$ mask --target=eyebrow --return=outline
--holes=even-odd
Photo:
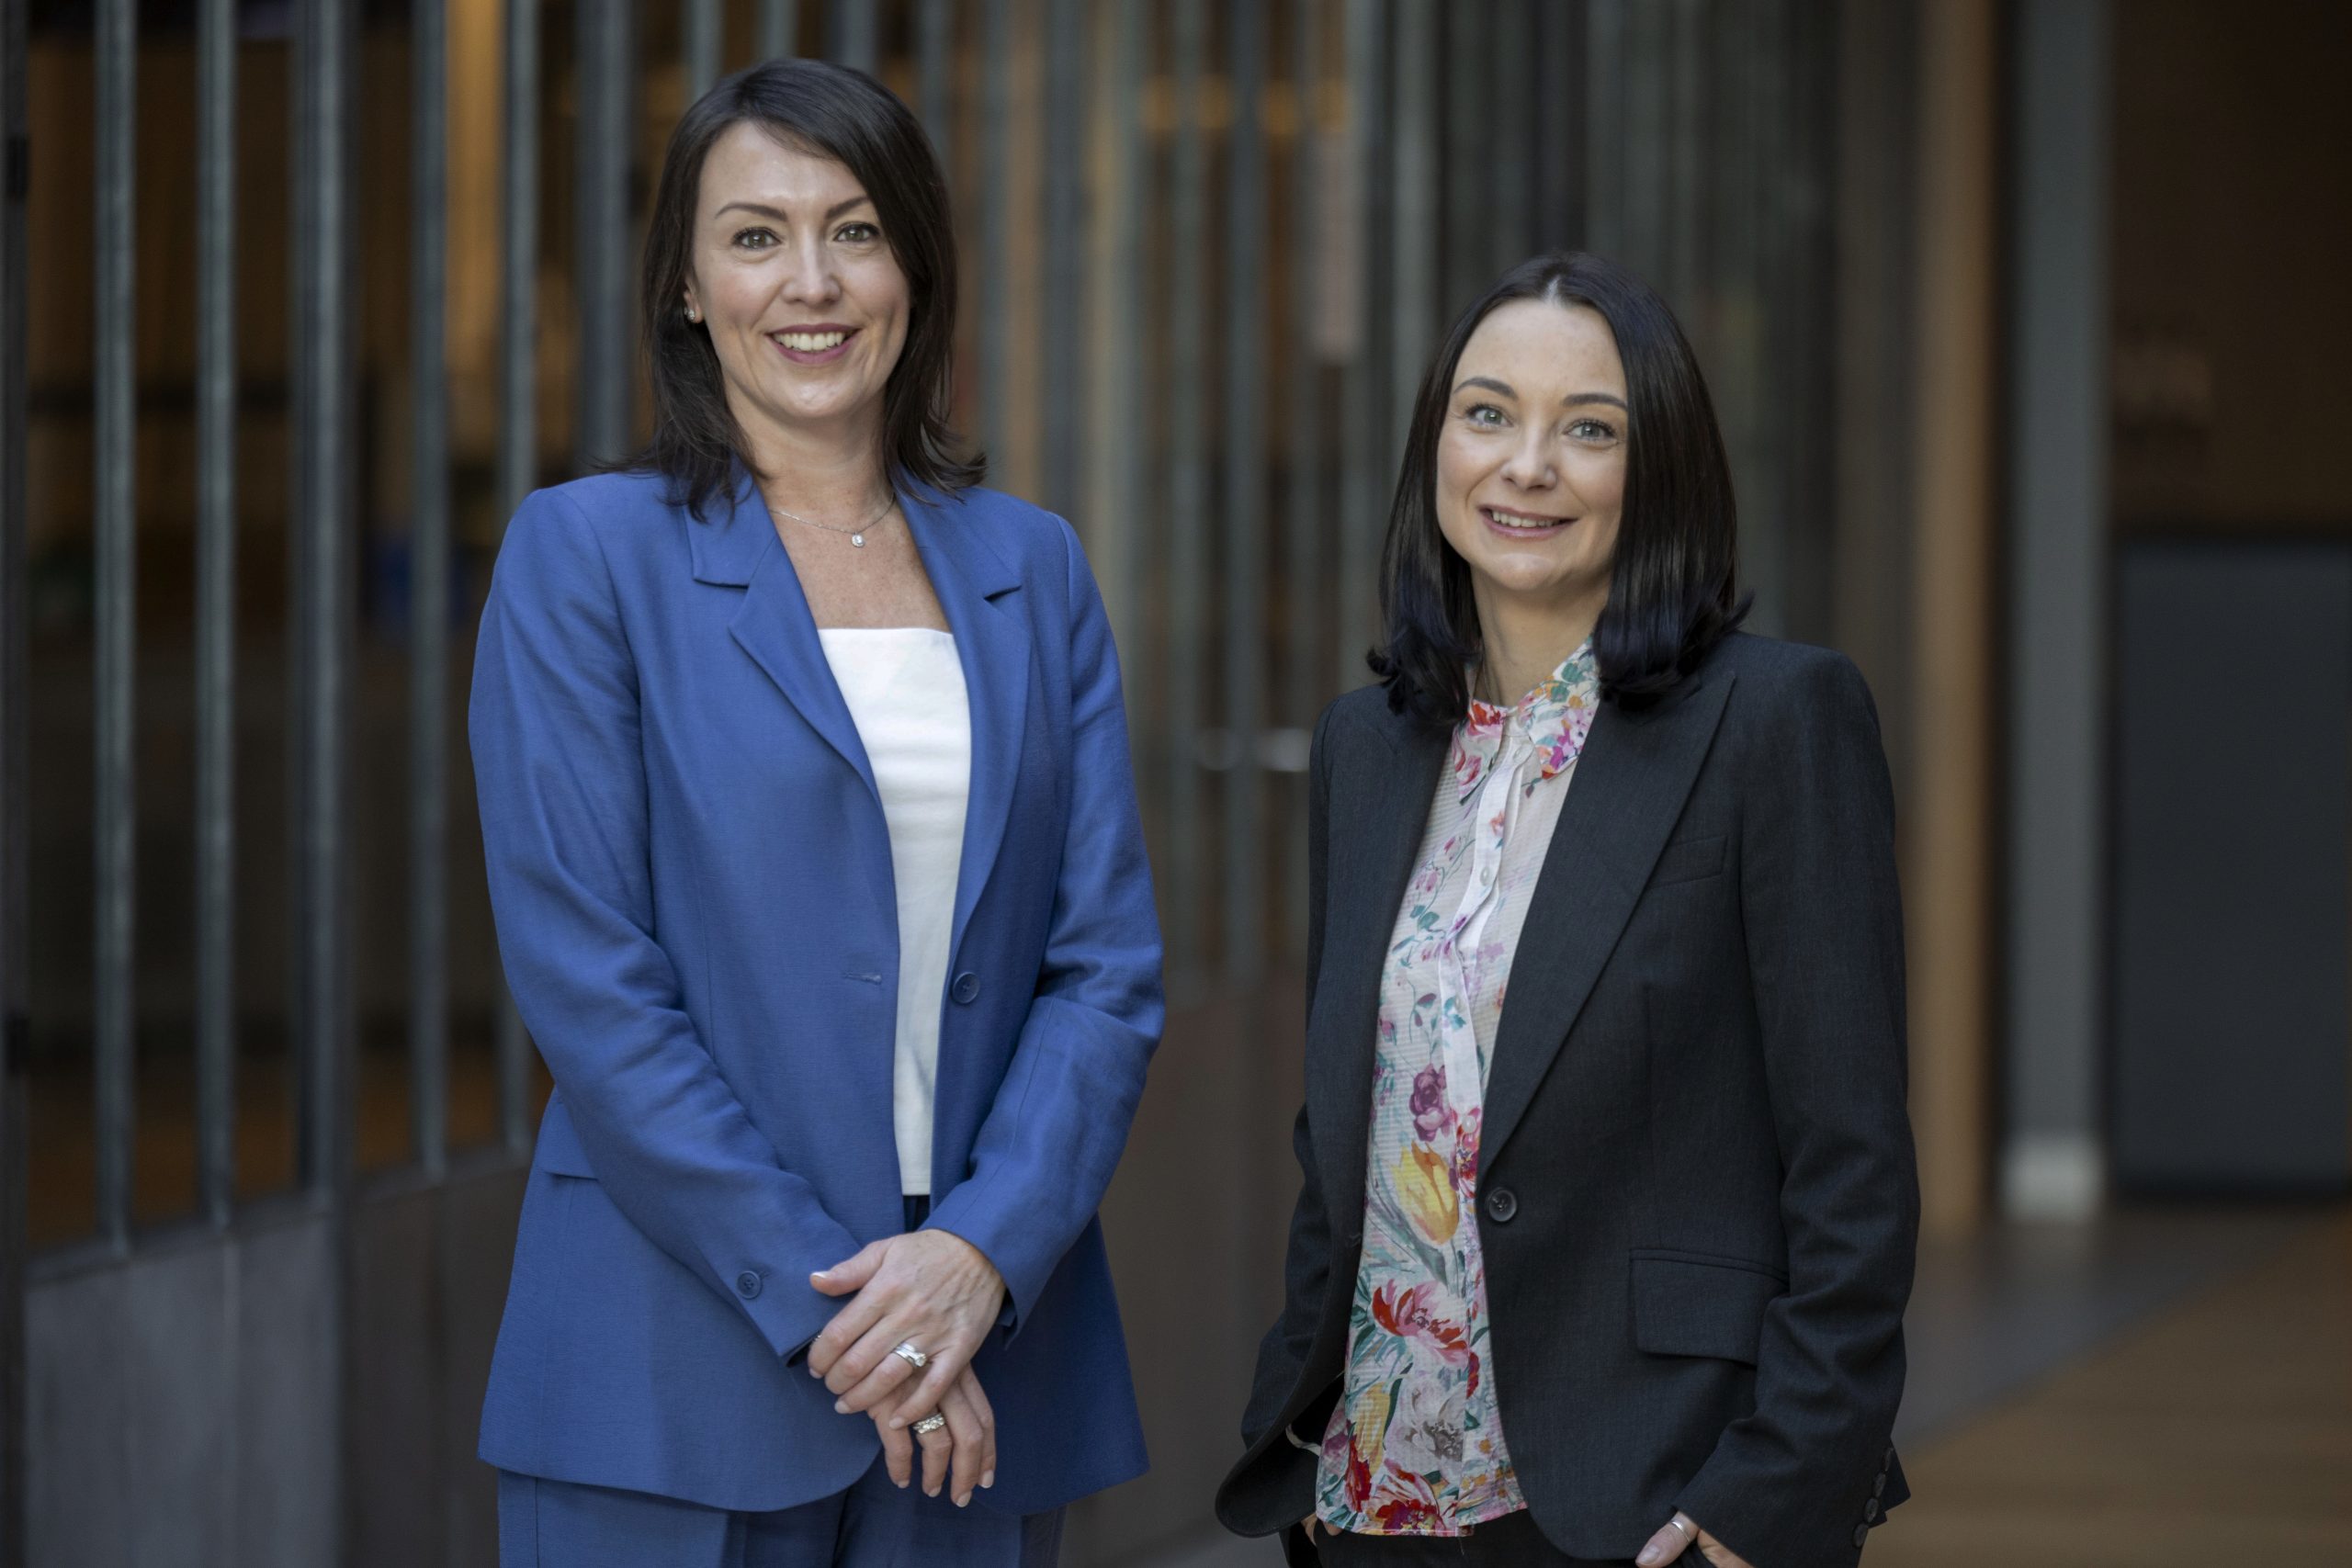
[[[1628,412],[1626,402],[1612,394],[1598,391],[1586,391],[1566,395],[1561,400],[1564,407],[1592,403],[1605,404]],[[1466,378],[1457,385],[1456,391],[1470,388],[1485,389],[1516,400],[1520,394],[1508,384],[1493,378],[1480,376]]]
[[[752,201],[737,201],[723,205],[717,215],[723,215],[731,210],[741,209],[783,221],[789,221],[788,215],[779,209]],[[822,220],[830,222],[861,205],[871,205],[871,197],[862,194],[836,204],[826,211]]]

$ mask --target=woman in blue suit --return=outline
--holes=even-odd
[[[1146,1462],[1096,1211],[1125,1138],[1162,1018],[1158,931],[1136,818],[1116,660],[1096,586],[1066,523],[976,483],[945,423],[956,276],[944,179],[917,121],[868,77],[811,62],[775,62],[727,80],[689,110],[672,139],[644,254],[655,435],[634,467],[534,493],[510,525],[481,629],[470,728],[500,948],[514,995],[556,1081],[530,1174],[482,1427],[481,1455],[501,1470],[502,1562],[581,1568],[1050,1564],[1065,1503],[1141,1472]]]

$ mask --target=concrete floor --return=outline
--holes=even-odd
[[[2342,1210],[2292,1207],[2188,1206],[2120,1210],[2084,1225],[2002,1225],[1965,1241],[1924,1245],[1906,1332],[1910,1371],[1897,1441],[1929,1468],[1912,1467],[1916,1489],[1930,1482],[1940,1446],[1960,1441],[1979,1424],[2141,1331],[2177,1315],[2231,1281],[2247,1278],[2290,1248],[2343,1224]],[[1279,1568],[1282,1554],[1272,1540],[1242,1540],[1208,1531],[1178,1550],[1145,1560],[1137,1568]],[[1894,1514],[1884,1540],[1910,1534],[1914,1542],[1877,1553],[1912,1559],[1917,1539],[1934,1529],[1924,1504]],[[1921,1515],[1916,1532],[1902,1529],[1914,1513]],[[1969,1560],[2010,1562],[2003,1556]]]

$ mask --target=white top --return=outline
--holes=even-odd
[[[894,1060],[893,1113],[903,1194],[929,1195],[937,1056],[970,780],[971,728],[966,683],[953,633],[926,628],[820,628],[820,642],[870,763],[885,815],[894,871],[899,951]]]

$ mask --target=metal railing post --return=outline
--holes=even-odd
[[[236,6],[233,0],[205,0],[198,25],[198,559],[196,594],[198,714],[196,918],[198,1190],[200,1213],[217,1228],[228,1225],[233,1202],[235,1102],[235,740],[237,513],[235,479],[237,372],[235,266]]]
[[[300,11],[294,128],[299,164],[295,234],[296,472],[294,705],[298,788],[293,932],[297,953],[295,1033],[303,1066],[299,1139],[301,1180],[315,1196],[339,1200],[347,1184],[352,1144],[346,895],[346,725],[351,704],[352,542],[356,529],[353,437],[354,378],[349,187],[353,44],[350,0],[309,0]]]
[[[1385,528],[1393,446],[1386,430],[1387,395],[1382,367],[1383,293],[1389,278],[1382,244],[1391,186],[1385,175],[1388,144],[1383,119],[1388,98],[1387,0],[1347,0],[1345,43],[1347,201],[1359,277],[1351,360],[1344,368],[1341,399],[1343,412],[1341,507],[1339,533],[1340,592],[1335,624],[1333,682],[1339,691],[1350,690],[1369,679],[1363,659],[1376,634],[1377,568]]]
[[[575,224],[572,270],[578,304],[578,367],[575,461],[582,471],[624,456],[634,441],[632,414],[637,346],[631,304],[630,170],[636,119],[632,62],[633,0],[580,0],[576,14]]]
[[[416,0],[413,9],[411,262],[411,521],[409,567],[411,623],[409,819],[410,1057],[413,1147],[426,1175],[437,1179],[446,1170],[448,1080],[447,821],[450,530],[449,442],[446,350],[447,193],[447,0]]]
[[[1164,703],[1167,835],[1166,949],[1170,975],[1182,987],[1194,983],[1201,960],[1200,789],[1203,686],[1200,662],[1208,585],[1208,496],[1203,343],[1208,327],[1202,240],[1208,215],[1208,162],[1204,127],[1205,0],[1173,0],[1174,139],[1169,212],[1168,533],[1170,547],[1166,618]]]
[[[760,62],[797,55],[799,22],[797,0],[760,0],[755,42],[758,58]]]
[[[26,968],[28,891],[26,578],[26,224],[30,149],[27,134],[27,0],[0,0],[0,1563],[25,1562],[27,1446],[25,1367],[27,1053],[28,1028]]]
[[[503,61],[502,247],[500,296],[498,484],[501,512],[510,517],[538,480],[537,421],[537,281],[539,249],[541,75],[539,7],[536,0],[507,0]],[[531,1043],[502,976],[494,1028],[501,1143],[513,1155],[527,1154],[533,1134],[528,1112]]]
[[[96,40],[95,344],[96,429],[94,437],[96,670],[95,839],[95,1060],[97,1214],[101,1235],[118,1253],[128,1250],[132,1207],[136,998],[134,993],[136,581],[135,400],[137,16],[135,0],[99,0]]]
[[[1225,727],[1230,739],[1223,804],[1223,972],[1230,987],[1255,982],[1264,966],[1265,899],[1272,886],[1262,859],[1263,784],[1260,740],[1265,727],[1266,572],[1272,561],[1265,534],[1264,457],[1264,227],[1267,220],[1261,111],[1266,14],[1258,0],[1230,0],[1225,28],[1229,109],[1226,168],[1223,403],[1223,660]]]

